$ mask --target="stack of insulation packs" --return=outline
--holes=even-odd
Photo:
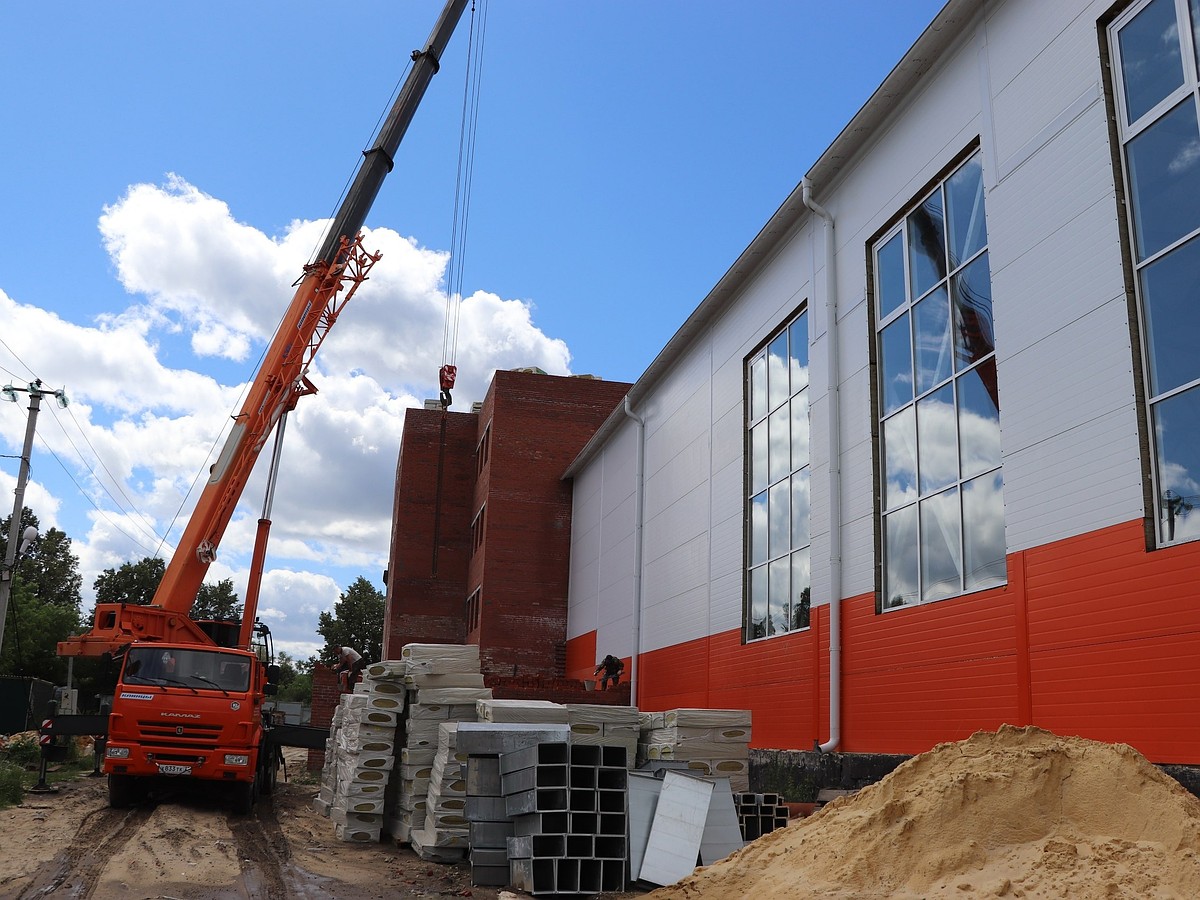
[[[387,785],[394,765],[398,723],[405,704],[405,690],[402,679],[383,664],[371,667],[378,670],[375,674],[367,673],[352,693],[343,694],[333,717],[320,790],[314,802],[314,808],[333,819],[337,839],[348,841],[379,841],[383,823]]]
[[[640,731],[640,715],[636,707],[583,704],[566,704],[567,722],[570,727],[571,743],[577,745],[596,745],[626,748],[626,768],[635,767]]]
[[[685,762],[692,774],[729,777],[731,791],[749,791],[749,742],[751,738],[751,714],[749,710],[680,708],[657,713],[641,713],[638,765],[659,760]]]
[[[463,771],[466,755],[460,757],[455,748],[456,723],[476,721],[476,702],[491,699],[491,690],[483,686],[478,645],[408,644],[401,649],[401,661],[407,702],[398,737],[397,770],[388,786],[385,827],[397,843],[408,843],[425,860],[451,862],[463,859],[469,842],[464,808],[466,791]]]

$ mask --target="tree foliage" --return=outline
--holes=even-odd
[[[279,689],[275,699],[280,702],[291,702],[310,703],[312,695],[312,670],[315,660],[311,658],[305,661],[296,660],[285,651],[279,651],[276,661],[280,668],[280,676],[277,682]]]
[[[125,603],[137,605],[149,605],[165,572],[165,562],[160,558],[146,557],[135,563],[124,562],[118,569],[105,569],[93,582],[97,603]]]
[[[14,578],[30,584],[38,601],[78,612],[81,604],[82,577],[78,571],[79,559],[71,551],[71,540],[64,532],[51,527],[29,548],[16,567]],[[0,559],[6,559],[8,533],[12,515],[0,520]],[[22,512],[18,534],[22,534],[28,526],[40,527],[38,518],[27,506]]]
[[[191,619],[242,619],[243,605],[233,588],[232,578],[219,580],[216,584],[202,583],[190,615]]]
[[[0,650],[0,674],[37,677],[60,684],[65,680],[67,662],[57,656],[57,643],[80,631],[80,587],[82,580],[78,570],[78,559],[71,551],[71,541],[62,531],[51,528],[30,547],[24,556],[15,561],[5,625],[3,646]],[[0,522],[0,559],[7,558],[7,536],[11,519],[10,515]],[[20,520],[19,535],[29,526],[39,527],[38,517],[28,508],[23,508]]]
[[[121,602],[139,605],[150,605],[165,573],[166,563],[162,558],[146,557],[135,563],[124,563],[118,568],[105,569],[93,583],[98,603],[114,603]],[[224,579],[214,584],[205,583],[201,585],[189,614],[191,619],[241,619],[243,606],[233,588],[232,579]]]
[[[328,611],[322,611],[319,616],[317,631],[327,640],[319,655],[320,662],[328,666],[336,666],[338,659],[338,647],[347,646],[354,648],[368,660],[380,660],[382,656],[385,596],[364,577],[360,576],[339,597],[332,614]]]

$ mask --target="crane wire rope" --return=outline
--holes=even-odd
[[[472,5],[472,10],[459,137],[458,161],[447,275],[446,303],[442,353],[443,406],[449,407],[445,372],[449,369],[451,386],[456,372],[457,343],[459,335],[471,195],[476,146],[488,9],[487,0],[476,0]]]

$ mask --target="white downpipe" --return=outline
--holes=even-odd
[[[636,423],[637,441],[635,476],[635,506],[633,575],[634,609],[633,621],[634,635],[630,677],[631,705],[638,707],[639,671],[643,611],[642,594],[642,577],[644,489],[645,431],[645,420],[633,412],[629,397],[627,394],[624,398],[624,414]]]
[[[801,183],[803,204],[825,222],[825,293],[828,376],[829,439],[830,579],[829,623],[830,640],[829,661],[829,739],[817,747],[822,753],[837,749],[840,742],[841,722],[840,696],[841,692],[841,623],[842,557],[840,417],[837,306],[837,288],[835,264],[835,224],[831,215],[812,198],[811,185],[806,177]]]

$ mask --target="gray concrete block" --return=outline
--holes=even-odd
[[[470,754],[501,754],[542,742],[566,742],[569,738],[569,725],[559,724],[461,722],[458,729],[457,748]]]

